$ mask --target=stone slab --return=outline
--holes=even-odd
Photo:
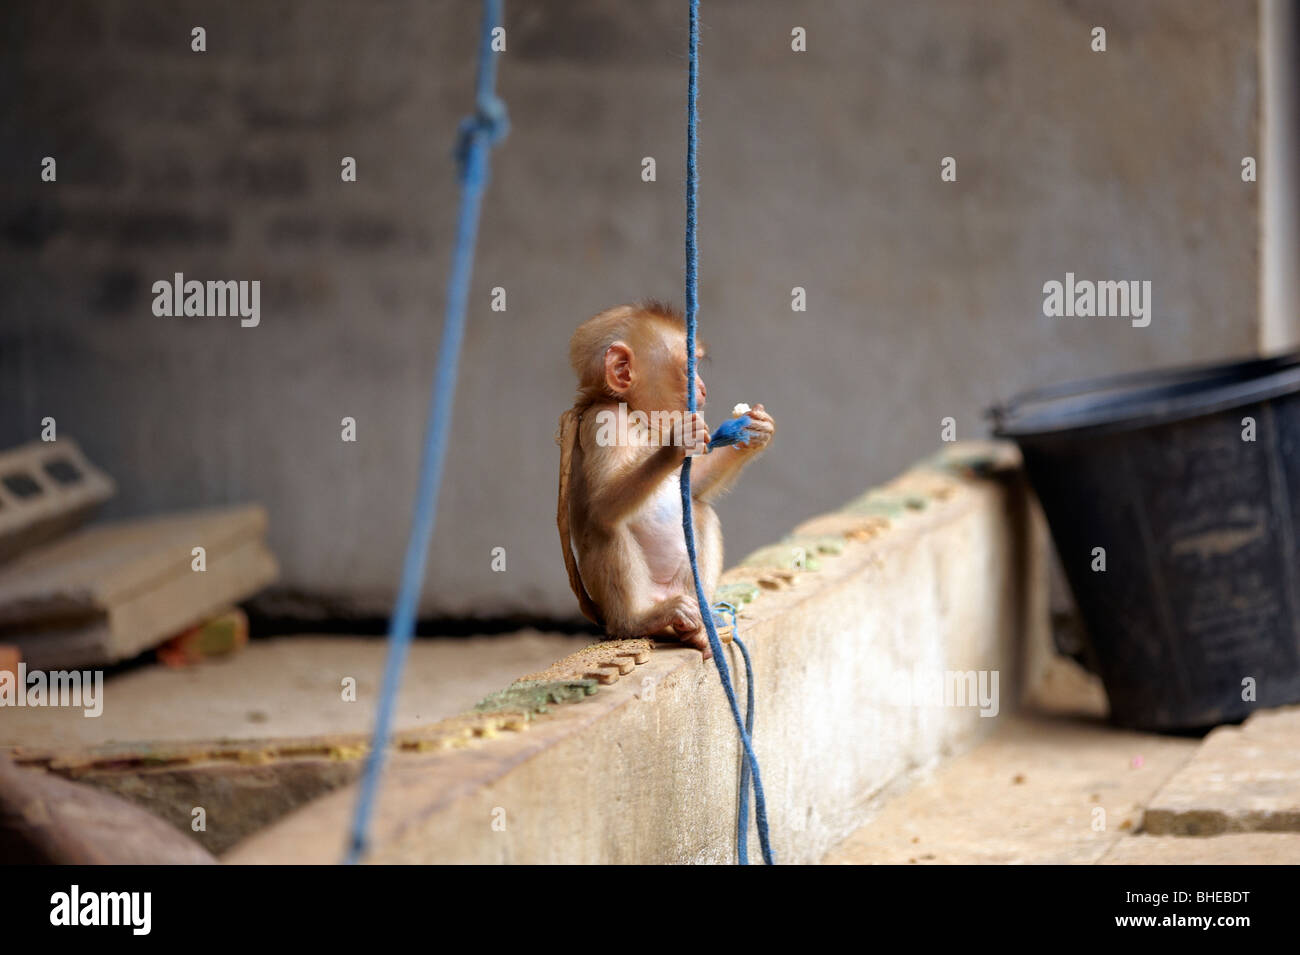
[[[1154,835],[1202,836],[1235,832],[1300,832],[1300,705],[1258,712],[1239,727],[1220,727],[1209,734],[1195,756],[1154,796],[1145,814],[1144,831]]]

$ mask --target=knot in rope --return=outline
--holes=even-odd
[[[476,111],[460,121],[457,144],[454,152],[462,182],[470,182],[481,169],[481,165],[474,161],[474,147],[478,142],[490,147],[502,140],[509,133],[509,121],[507,109],[503,100],[492,92],[478,94],[476,101]]]

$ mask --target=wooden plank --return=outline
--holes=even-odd
[[[264,536],[267,524],[265,509],[256,505],[99,524],[27,553],[9,564],[0,578],[0,627],[97,616],[137,595],[156,589],[166,578],[191,575],[192,548],[204,546],[210,573],[214,560],[224,552]]]
[[[131,658],[257,592],[278,577],[278,563],[260,539],[238,541],[233,547],[208,551],[206,572],[197,572],[190,569],[187,547],[182,571],[145,581],[136,589],[118,587],[113,595],[122,599],[100,608],[98,596],[93,597],[96,614],[61,626],[13,625],[0,628],[4,641],[17,646],[30,667],[40,669],[66,668],[105,665]],[[167,539],[175,541],[174,551],[187,540],[216,538],[172,537],[169,530]],[[70,589],[46,591],[52,594],[76,593]],[[152,563],[147,554],[138,564],[143,567]],[[92,584],[81,593],[96,594],[92,577]]]
[[[64,438],[53,442],[34,442],[0,453],[0,561],[4,561],[77,527],[100,505],[116,492],[113,480],[89,462],[73,439]]]

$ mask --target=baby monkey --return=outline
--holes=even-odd
[[[701,413],[688,413],[687,386],[696,388],[697,408],[704,408],[707,392],[700,376],[688,386],[685,322],[681,312],[656,301],[608,308],[580,325],[570,342],[570,362],[580,382],[574,406],[562,415],[556,438],[561,448],[557,523],[571,586],[586,617],[605,629],[610,638],[653,637],[676,639],[711,656],[684,540],[679,482],[684,457],[704,453],[711,437]],[[733,485],[743,468],[769,445],[776,428],[772,418],[759,403],[746,412],[752,421],[742,442],[710,452],[692,464],[693,519],[700,574],[706,595],[712,594],[723,566],[723,535],[712,502]]]

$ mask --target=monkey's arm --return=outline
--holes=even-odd
[[[734,485],[742,469],[754,457],[754,453],[732,447],[716,449],[692,463],[692,497],[704,503],[713,503]]]
[[[683,448],[671,446],[655,448],[623,447],[602,447],[584,440],[584,473],[589,491],[587,505],[592,519],[600,525],[610,526],[632,513],[646,501],[656,489],[682,462],[684,455]]]
[[[734,484],[743,468],[768,446],[775,431],[774,421],[760,403],[748,412],[752,422],[747,430],[748,436],[746,440],[733,446],[716,449],[692,464],[692,496],[702,502],[711,504]]]

